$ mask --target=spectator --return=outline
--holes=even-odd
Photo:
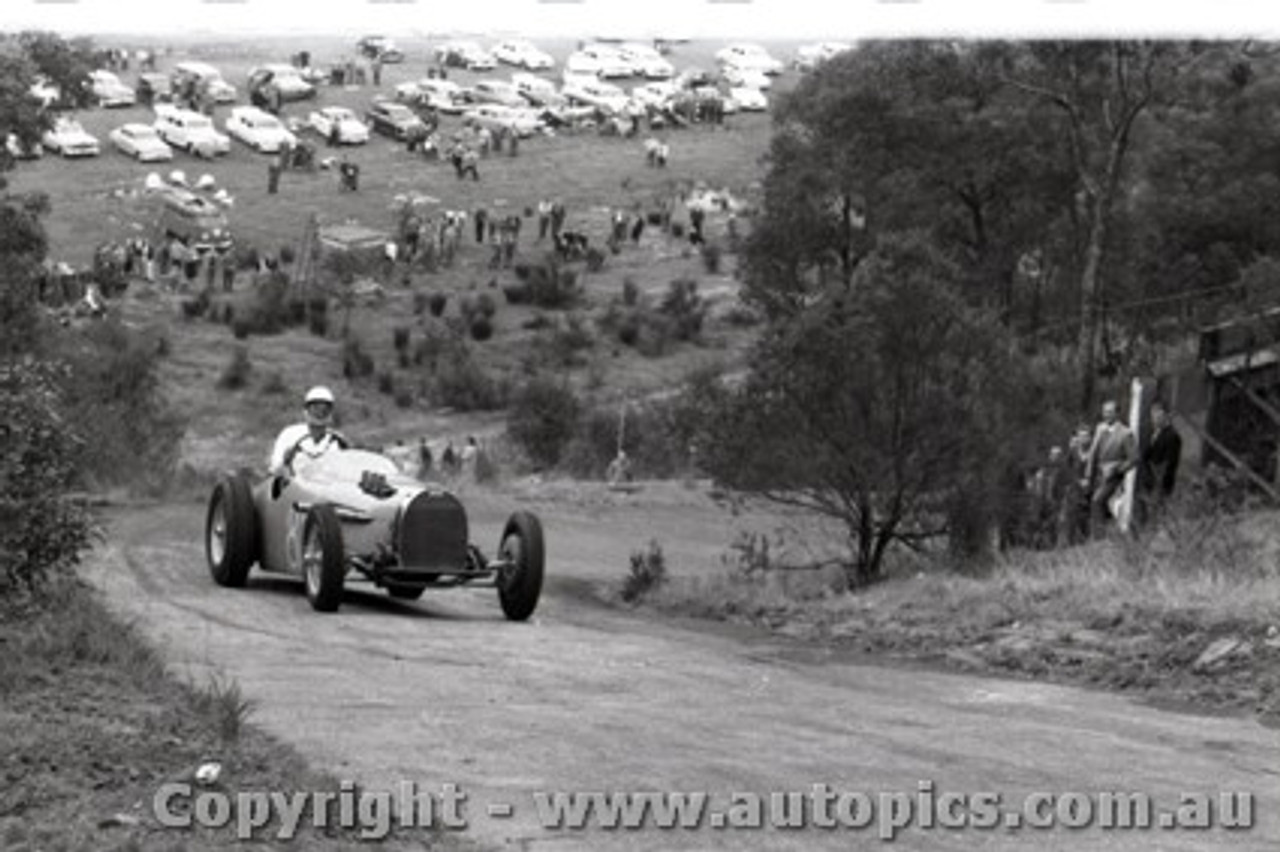
[[[428,478],[430,474],[433,461],[433,457],[425,438],[420,438],[418,447],[419,459],[419,477],[424,480]]]
[[[1124,476],[1137,465],[1137,448],[1133,432],[1118,419],[1118,404],[1113,400],[1108,400],[1102,406],[1102,421],[1098,424],[1090,449],[1085,474],[1085,487],[1090,490],[1090,520],[1092,533],[1096,536],[1101,532],[1106,521],[1114,517],[1109,504],[1123,485]]]
[[[1165,405],[1156,400],[1151,407],[1153,433],[1143,458],[1142,483],[1145,511],[1149,519],[1157,516],[1174,491],[1182,452],[1182,438],[1172,424],[1170,415]]]
[[[552,207],[552,202],[546,199],[539,201],[537,206],[538,224],[538,233],[537,242],[545,240],[549,232]]]

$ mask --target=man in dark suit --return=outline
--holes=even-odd
[[[1157,499],[1164,500],[1171,496],[1175,488],[1182,447],[1182,438],[1172,424],[1168,410],[1163,403],[1157,401],[1152,404],[1151,413],[1153,432],[1145,457],[1146,490],[1153,492]]]

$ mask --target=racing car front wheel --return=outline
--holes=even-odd
[[[535,515],[527,512],[517,512],[511,516],[504,531],[498,557],[505,564],[500,568],[497,583],[502,610],[509,620],[520,621],[528,619],[536,607],[540,594],[544,572],[544,548],[541,524]]]
[[[311,507],[305,522],[303,539],[302,564],[307,597],[314,610],[322,612],[332,612],[338,609],[343,595],[345,564],[344,547],[340,522],[333,507],[327,503]]]
[[[206,554],[211,574],[217,584],[228,587],[241,587],[245,585],[250,567],[257,559],[257,518],[250,487],[244,475],[225,476],[217,483],[211,497],[207,513],[206,534]]]

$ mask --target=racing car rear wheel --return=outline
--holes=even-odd
[[[542,528],[536,516],[525,511],[513,514],[506,525],[497,557],[507,563],[499,572],[497,582],[501,607],[508,620],[521,621],[528,619],[536,607],[540,594],[544,571],[544,550]]]
[[[257,520],[250,487],[244,475],[222,477],[215,487],[208,508],[206,528],[206,554],[211,574],[217,584],[229,587],[243,587],[250,568],[257,559]]]
[[[311,507],[305,522],[303,541],[302,562],[307,597],[314,610],[322,612],[332,612],[338,610],[343,594],[345,567],[344,547],[340,522],[333,507],[327,503]]]

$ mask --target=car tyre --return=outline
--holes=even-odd
[[[321,612],[335,612],[342,601],[344,583],[345,565],[344,547],[340,522],[332,505],[320,504],[311,508],[305,521],[303,539],[302,564],[307,597],[314,610]]]
[[[227,587],[244,587],[251,565],[258,560],[258,537],[256,512],[249,483],[242,473],[222,478],[216,485],[210,500],[206,521],[206,555],[212,577],[217,584]]]
[[[506,525],[497,557],[511,564],[500,569],[497,582],[501,607],[507,619],[514,621],[526,621],[535,609],[540,595],[544,573],[545,554],[542,527],[536,516],[524,511],[513,514]]]

